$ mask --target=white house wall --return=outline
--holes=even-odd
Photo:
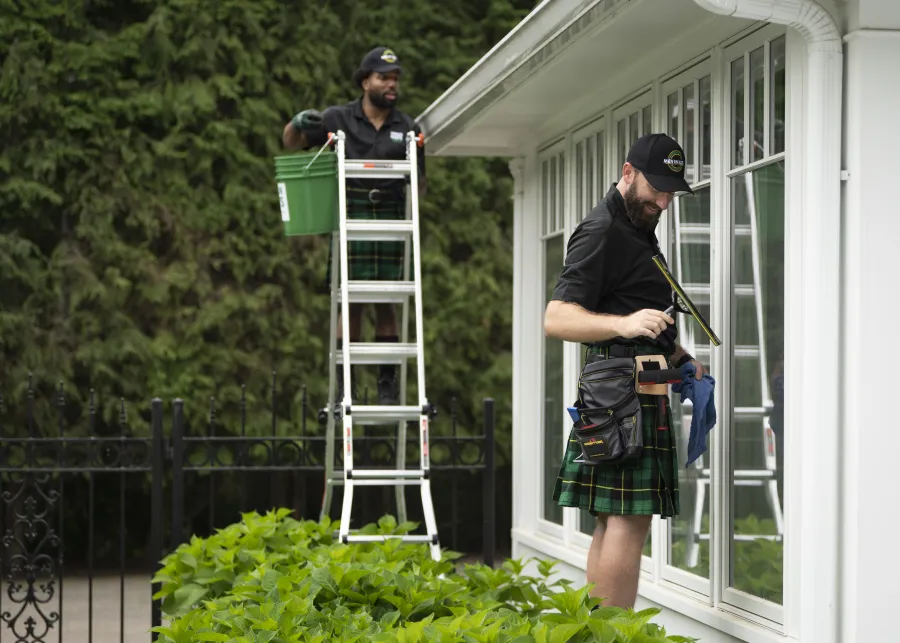
[[[884,330],[883,321],[900,319],[900,286],[897,278],[896,259],[900,242],[900,217],[897,213],[896,194],[900,133],[896,126],[897,108],[900,103],[900,3],[859,0],[857,24],[863,27],[845,37],[847,75],[845,133],[845,177],[843,241],[844,270],[843,333],[844,383],[842,417],[843,490],[841,523],[842,569],[842,641],[878,641],[888,637],[873,614],[895,614],[900,593],[896,580],[900,577],[900,561],[891,542],[900,529],[900,520],[892,496],[896,487],[896,466],[892,461],[900,423],[892,410],[896,396],[888,393],[890,376],[883,380],[877,374],[892,371],[893,351],[877,349],[892,332]]]
[[[542,504],[549,501],[542,480],[542,362],[541,349],[543,301],[539,154],[549,144],[568,151],[567,171],[572,172],[572,129],[599,117],[609,121],[617,105],[629,98],[633,88],[644,86],[655,104],[653,127],[658,132],[662,124],[660,81],[692,64],[699,52],[692,49],[687,59],[654,60],[653,65],[638,61],[632,67],[641,70],[619,94],[606,92],[606,104],[596,104],[593,112],[588,112],[589,100],[573,108],[568,119],[559,119],[546,126],[556,128],[546,136],[536,140],[513,164],[517,181],[514,218],[516,231],[514,324],[513,449],[514,500],[512,541],[514,557],[550,557],[559,560],[558,572],[577,583],[583,583],[589,538],[576,530],[577,512],[565,510],[562,528],[540,519]],[[774,613],[784,623],[770,628],[757,619],[743,617],[739,608],[712,608],[710,598],[679,588],[665,580],[653,561],[645,558],[639,605],[662,607],[662,615],[657,619],[674,633],[700,637],[708,641],[740,641],[763,642],[791,640],[799,627],[797,620],[782,615],[780,606]],[[803,102],[794,87],[802,84],[805,43],[798,33],[791,32],[788,39],[791,97],[795,102],[789,114],[792,119],[802,119]],[[573,391],[577,374],[578,346],[566,343],[565,390]],[[785,576],[798,576],[797,542],[788,540],[785,555]],[[723,101],[722,60],[715,53],[710,63],[716,70],[712,101]],[[723,112],[713,109],[713,145],[722,147]],[[801,201],[799,180],[786,190],[786,208]],[[566,219],[566,238],[574,228],[573,199],[569,196]],[[654,523],[654,551],[657,561],[662,531],[659,520]],[[794,608],[798,596],[789,594],[786,583],[785,608]],[[604,195],[612,175],[608,173],[600,180],[599,195]],[[724,461],[713,440],[708,455]],[[713,202],[714,211],[722,211],[728,205],[722,201]],[[721,315],[713,315],[713,327],[722,323]],[[797,499],[788,514],[800,512]],[[789,162],[789,172],[796,172],[796,160]],[[740,21],[728,35],[738,36]],[[800,146],[795,136],[788,145]],[[717,38],[728,31],[718,27]],[[716,574],[725,573],[719,561]],[[660,238],[664,245],[668,242],[664,231]],[[800,244],[799,229],[793,242]],[[716,503],[715,510],[720,511],[725,507]],[[722,366],[720,362],[713,361],[713,368]],[[611,150],[606,157],[615,158]],[[726,181],[723,174],[717,180]]]

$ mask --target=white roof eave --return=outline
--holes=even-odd
[[[422,113],[417,119],[428,139],[428,155],[438,155],[480,114],[571,45],[603,20],[613,18],[620,8],[635,0],[545,0]],[[484,153],[494,154],[497,150],[485,148]],[[478,149],[470,149],[468,153],[477,155]]]

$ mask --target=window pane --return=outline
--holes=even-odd
[[[564,219],[566,208],[566,191],[565,158],[561,153],[558,160],[559,167],[558,188],[558,203],[556,221],[556,230],[563,230],[564,226]]]
[[[604,171],[605,171],[605,137],[604,132],[600,132],[597,137],[596,175],[596,190],[592,192],[591,207],[594,207],[600,199],[601,195],[605,195],[606,191]]]
[[[594,197],[597,178],[595,175],[595,159],[596,153],[594,136],[590,136],[586,141],[585,168],[585,202],[582,209],[579,213],[577,217],[582,218],[594,207],[595,203]]]
[[[674,92],[667,97],[667,134],[676,140],[680,140],[679,123],[679,111],[678,92]]]
[[[581,218],[584,212],[586,183],[589,181],[589,175],[585,175],[585,141],[581,141],[576,144],[576,172],[575,177],[576,187],[575,185],[576,199],[575,208],[577,217]]]
[[[620,174],[626,158],[629,147],[629,143],[627,133],[627,119],[621,119],[617,125],[617,134],[619,154],[619,159],[617,168],[615,168],[615,173]]]
[[[629,121],[630,125],[629,134],[626,150],[638,139],[640,135],[639,130],[639,112],[635,112],[630,116]]]
[[[742,57],[732,62],[731,67],[731,125],[732,139],[731,154],[732,158],[731,163],[732,168],[737,167],[744,164],[743,150],[744,142],[744,59]]]
[[[558,199],[557,188],[558,184],[557,179],[557,160],[555,156],[550,159],[550,175],[549,179],[550,183],[549,202],[549,226],[548,233],[553,233],[556,229],[556,216]]]
[[[777,483],[780,478],[775,457],[771,457],[774,444],[769,427],[783,433],[780,421],[774,421],[773,390],[781,390],[784,336],[784,165],[782,161],[732,179],[733,210],[736,227],[732,236],[734,253],[732,307],[734,346],[732,350],[732,375],[730,382],[733,409],[731,426],[732,516],[730,583],[732,587],[770,601],[781,603],[783,582],[781,527],[782,509]]]
[[[705,180],[711,178],[711,80],[710,76],[706,76],[700,79],[699,83],[700,105],[699,110],[700,156],[699,160],[700,174],[700,180]]]
[[[550,200],[549,192],[550,188],[549,175],[549,162],[545,160],[541,165],[541,183],[542,217],[542,234],[546,234],[549,232]]]
[[[786,63],[785,56],[785,37],[783,36],[772,41],[770,47],[771,72],[770,73],[772,110],[770,116],[770,142],[772,155],[785,151],[785,115],[786,111],[785,88]]]
[[[544,392],[543,416],[544,476],[544,506],[543,517],[549,521],[562,524],[563,509],[551,498],[564,451],[565,440],[568,434],[564,421],[563,378],[563,344],[561,340],[544,336],[543,388]],[[544,242],[544,265],[545,305],[549,300],[556,286],[563,263],[564,251],[564,235],[558,235]]]
[[[668,543],[670,565],[708,579],[709,573],[709,475],[702,472],[709,464],[707,452],[688,469],[678,468],[681,512],[671,520]],[[700,228],[698,224],[708,225],[711,202],[710,187],[694,191],[693,195],[680,196],[675,203],[673,221],[677,227],[687,221],[695,226],[690,233],[681,232],[676,238],[680,239],[672,263],[676,278],[681,282],[708,320],[709,310],[709,295],[697,296],[694,288],[708,292],[711,274],[710,261],[710,238],[708,228]],[[692,416],[691,402],[681,404],[680,395],[673,393],[671,398],[678,453],[686,454]],[[701,360],[704,354],[697,346],[709,345],[708,339],[693,318],[679,314],[677,319],[680,344]]]
[[[695,183],[697,174],[695,170],[697,161],[695,151],[696,128],[695,123],[696,106],[694,86],[693,83],[683,88],[685,121],[684,124],[684,140],[682,144],[687,157],[686,161],[685,178],[689,184]]]
[[[761,47],[750,53],[750,76],[751,132],[752,142],[751,161],[762,160],[765,156],[765,142],[764,138],[765,128],[765,113],[766,109],[765,98],[765,71],[764,48]]]
[[[642,117],[642,128],[641,135],[645,135],[651,133],[652,129],[652,106],[647,106],[643,108]]]

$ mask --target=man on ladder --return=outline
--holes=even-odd
[[[321,113],[310,109],[298,112],[284,128],[283,143],[286,149],[295,150],[321,146],[327,142],[328,134],[342,130],[346,136],[346,155],[348,159],[401,160],[406,159],[406,135],[408,131],[422,133],[414,119],[396,108],[402,69],[395,53],[387,47],[378,47],[366,54],[352,80],[363,92],[362,97],[347,104],[330,106]],[[355,179],[347,180],[347,215],[349,219],[405,219],[405,179]],[[403,272],[404,244],[400,241],[352,241],[349,245],[349,279],[363,281],[401,281]],[[399,338],[395,308],[391,303],[375,303],[376,318],[375,342],[398,342]],[[379,405],[397,405],[399,396],[396,367],[392,364],[381,364],[377,384]],[[360,342],[362,322],[362,304],[352,304],[350,308],[350,342]],[[425,192],[425,151],[421,147],[418,159],[419,195]],[[343,377],[338,377],[337,401],[343,397]],[[351,384],[351,398],[357,398],[358,391]],[[342,341],[338,324],[338,351]],[[331,275],[331,261],[329,256],[328,279]],[[351,382],[355,378],[351,368]]]
[[[363,93],[362,98],[344,105],[329,107],[321,114],[313,110],[300,111],[285,127],[283,138],[286,149],[334,146],[338,165],[339,234],[333,235],[329,271],[332,295],[329,398],[338,382],[333,411],[327,407],[322,415],[326,425],[326,473],[321,516],[328,515],[334,485],[344,485],[339,537],[343,543],[376,541],[386,537],[429,544],[434,560],[441,557],[430,487],[429,423],[435,412],[425,392],[418,193],[424,190],[424,155],[422,133],[413,119],[396,109],[401,70],[394,52],[381,46],[368,53],[352,78]],[[350,533],[354,489],[361,486],[395,486],[399,522],[406,521],[404,487],[419,486],[427,533],[386,536]],[[397,425],[396,469],[354,468],[353,427],[365,424]],[[359,400],[352,380],[354,363],[379,365],[378,401],[374,406]],[[419,467],[406,468],[406,422],[419,422]],[[376,304],[376,343],[361,343],[361,304]],[[407,359],[416,360],[418,405],[407,405]],[[335,424],[342,430],[343,479],[334,475]],[[414,299],[415,342],[408,342],[410,299]],[[398,326],[393,304],[402,303],[402,323]],[[399,387],[396,365],[402,366]]]

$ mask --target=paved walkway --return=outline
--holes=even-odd
[[[89,594],[87,577],[66,577],[63,586],[63,602],[62,643],[149,643],[151,639],[151,586],[149,576],[143,575],[125,576],[124,603],[124,633],[120,626],[120,578],[116,576],[94,577],[93,582],[93,618],[89,624]],[[24,635],[25,620],[32,615],[38,623],[34,638],[25,637],[25,642],[60,643],[59,624],[42,637],[43,621],[30,606],[19,618],[17,632]],[[21,606],[11,602],[4,582],[0,599],[0,613],[9,612],[14,616]],[[17,640],[5,622],[0,622],[0,643],[13,643]],[[45,614],[59,611],[59,586],[57,581],[54,599],[46,605],[41,606]]]

